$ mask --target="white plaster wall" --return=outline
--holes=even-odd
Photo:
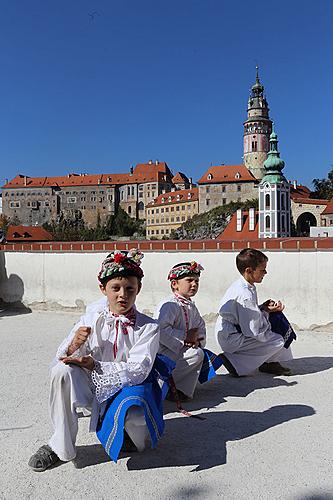
[[[77,299],[86,304],[101,297],[96,277],[101,262],[107,253],[29,253],[9,252],[0,254],[0,298],[7,302],[21,300],[27,305],[38,302],[50,303],[54,302],[63,307],[75,307]],[[321,325],[333,322],[333,251],[273,252],[267,251],[268,261],[268,274],[258,288],[259,302],[269,298],[280,299],[286,303],[286,313],[290,320],[303,329],[315,324]],[[142,290],[138,297],[137,304],[141,310],[153,311],[160,300],[170,293],[169,283],[166,279],[168,271],[174,264],[186,261],[197,260],[206,268],[202,275],[200,289],[195,300],[203,316],[217,311],[220,300],[226,289],[238,275],[235,265],[236,252],[165,252],[147,253],[143,261],[145,276]]]

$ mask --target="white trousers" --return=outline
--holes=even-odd
[[[176,387],[187,396],[192,398],[198,379],[204,358],[204,354],[202,348],[183,348],[178,355],[164,346],[160,346],[159,353],[167,356],[176,361],[176,367],[172,372],[172,376],[174,380]]]
[[[290,348],[284,349],[284,341],[281,335],[271,332],[268,339],[264,342],[260,342],[254,338],[245,337],[240,333],[225,334],[219,332],[218,337],[218,341],[226,356],[235,369],[238,375],[242,376],[250,374],[265,362],[274,362],[287,361],[293,358],[292,353]]]
[[[87,408],[91,409],[94,405],[94,398],[88,374],[84,369],[73,365],[66,365],[60,361],[55,364],[51,370],[50,401],[50,414],[54,432],[49,442],[49,445],[62,461],[69,461],[74,459],[76,455],[75,443],[78,430],[78,416],[76,410],[78,408]],[[125,421],[125,430],[140,452],[144,449],[147,441],[149,440],[149,432],[145,422],[144,413],[142,409],[138,407],[131,407],[128,412]]]

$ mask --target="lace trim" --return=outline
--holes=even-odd
[[[123,387],[120,376],[115,363],[109,362],[101,362],[95,361],[95,365],[94,369],[91,374],[91,379],[95,387],[95,391],[97,400],[101,403],[111,397]]]
[[[91,374],[91,379],[95,387],[96,399],[101,403],[111,397],[125,385],[131,386],[138,385],[146,379],[151,369],[151,361],[146,357],[142,362],[135,362],[121,363],[125,366],[123,370],[118,368],[118,363],[110,362],[103,362],[95,361],[95,367]],[[122,371],[126,382],[122,382],[120,375]]]
[[[151,368],[151,364],[149,359],[145,358],[141,363],[129,362],[127,364],[127,372],[129,384],[130,386],[137,385],[143,382],[147,377],[150,372]]]

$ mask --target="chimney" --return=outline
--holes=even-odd
[[[254,208],[250,208],[249,211],[249,229],[250,231],[254,231],[255,229],[255,210]]]
[[[237,232],[241,232],[242,230],[243,221],[242,218],[242,209],[238,209],[237,212],[237,229],[236,227]]]
[[[28,177],[24,176],[24,186],[27,186],[27,178]]]
[[[159,160],[156,160],[155,163],[156,166],[159,165]]]
[[[130,176],[134,175],[133,174],[133,170],[134,171],[133,169],[133,165],[131,165],[130,168]]]
[[[297,180],[295,180],[294,179],[293,184],[294,189],[297,189]]]
[[[154,164],[153,163],[152,160],[149,160],[148,163],[150,165]]]

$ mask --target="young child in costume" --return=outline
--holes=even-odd
[[[50,411],[54,432],[48,444],[43,446],[30,458],[29,465],[36,471],[43,471],[59,460],[68,461],[73,460],[76,455],[75,443],[78,429],[77,408],[88,408],[92,410],[90,426],[91,431],[96,430],[99,438],[112,459],[116,460],[122,445],[124,436],[140,451],[144,449],[150,437],[154,446],[163,429],[162,405],[158,403],[159,393],[153,394],[158,386],[152,379],[152,370],[159,345],[159,331],[157,322],[136,310],[135,299],[140,290],[143,272],[140,266],[142,254],[135,249],[128,252],[115,251],[104,260],[98,276],[101,291],[107,298],[107,305],[104,309],[87,312],[79,321],[57,351],[57,359],[51,370]]]
[[[258,368],[260,371],[280,375],[286,375],[290,373],[289,369],[282,366],[279,362],[292,359],[292,354],[289,346],[295,335],[291,327],[282,313],[284,307],[280,300],[276,302],[270,299],[259,306],[255,284],[261,282],[267,273],[266,268],[268,259],[265,254],[257,250],[248,248],[243,250],[236,256],[236,265],[241,277],[230,286],[221,301],[215,332],[219,344],[224,352],[221,356],[225,366],[230,373],[235,376],[243,376],[249,374]],[[272,320],[274,315],[270,313],[279,313],[280,319],[288,326],[283,336],[274,329]]]
[[[170,271],[168,275],[171,284],[172,294],[159,304],[155,314],[160,328],[160,346],[159,353],[167,356],[176,362],[176,366],[172,373],[172,375],[181,401],[192,397],[196,386],[204,358],[204,354],[201,348],[205,345],[206,335],[205,323],[191,298],[196,295],[199,285],[200,272],[204,269],[197,262],[186,262],[175,265]]]

